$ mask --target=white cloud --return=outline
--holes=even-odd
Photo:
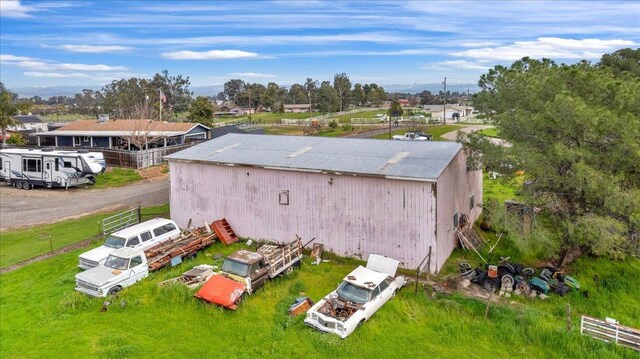
[[[633,41],[617,39],[610,40],[590,39],[584,39],[580,40],[551,37],[541,37],[533,41],[519,41],[509,45],[494,47],[488,47],[472,49],[450,54],[454,56],[471,58],[482,61],[514,61],[526,56],[533,58],[572,59],[596,59],[605,53],[624,47],[638,46]]]
[[[53,61],[41,60],[29,57],[10,55],[12,54],[2,54],[0,57],[0,62],[5,64],[33,70],[44,71],[98,71],[118,71],[127,70],[128,68],[124,66],[113,66],[101,64],[62,63],[58,63]]]
[[[129,47],[116,45],[73,45],[69,44],[60,46],[61,49],[72,52],[87,53],[101,53],[122,52],[129,51],[133,48]]]
[[[308,52],[290,53],[278,54],[281,56],[407,56],[430,55],[443,53],[442,51],[431,49],[418,49],[408,49],[384,51],[347,50],[318,51]]]
[[[275,78],[279,77],[277,75],[261,73],[248,72],[244,72],[240,73],[236,72],[237,73],[230,73],[229,75],[231,76],[247,78]]]
[[[51,78],[66,78],[71,77],[82,78],[86,78],[91,77],[87,74],[83,73],[69,73],[47,72],[30,72],[28,71],[23,73],[26,76],[32,77]]]
[[[184,51],[169,52],[161,53],[164,58],[175,60],[215,60],[236,59],[257,58],[260,56],[256,53],[238,50],[214,50],[198,52],[194,51],[182,50]]]
[[[36,9],[34,7],[21,4],[20,0],[0,0],[0,17],[21,18],[27,18],[33,16],[28,13]]]

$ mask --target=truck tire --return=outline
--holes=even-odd
[[[122,287],[118,286],[116,286],[112,288],[108,291],[109,296],[110,295],[114,295],[116,294],[122,290]]]

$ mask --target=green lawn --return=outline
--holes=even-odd
[[[341,123],[350,123],[351,118],[375,118],[377,114],[381,114],[386,115],[388,110],[387,108],[379,108],[381,109],[370,111],[366,111],[343,115],[331,117]]]
[[[441,136],[446,133],[456,130],[462,127],[457,125],[419,125],[415,129],[403,128],[399,129],[392,127],[391,135],[403,135],[408,132],[412,132],[416,130],[422,131],[428,134],[433,135],[433,140],[439,141],[442,140]],[[372,137],[378,139],[389,139],[389,133],[382,134]]]
[[[102,174],[96,176],[96,183],[91,187],[97,189],[111,187],[117,187],[132,183],[141,180],[142,178],[138,172],[132,169],[115,167]]]
[[[519,183],[525,179],[521,176],[509,179],[505,179],[504,177],[499,177],[495,179],[489,179],[488,174],[486,171],[483,175],[483,199],[485,203],[489,198],[494,199],[503,204],[505,200],[513,200],[517,199],[517,188]]]
[[[19,262],[77,242],[99,235],[98,221],[118,212],[113,212],[86,216],[59,222],[54,224],[38,225],[29,228],[0,232],[0,269]],[[142,208],[143,221],[158,216],[163,217],[168,216],[168,205]]]

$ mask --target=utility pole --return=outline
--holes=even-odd
[[[469,112],[469,88],[467,91],[466,108],[465,112],[465,116],[468,116],[469,115],[468,110]]]
[[[446,125],[446,91],[447,93],[446,86],[446,77],[444,77],[444,90],[443,94],[444,98],[443,105],[443,124]]]

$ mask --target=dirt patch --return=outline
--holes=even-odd
[[[168,175],[168,165],[166,164],[161,164],[163,165],[154,166],[138,170],[138,172],[143,179],[151,179],[160,178]]]

